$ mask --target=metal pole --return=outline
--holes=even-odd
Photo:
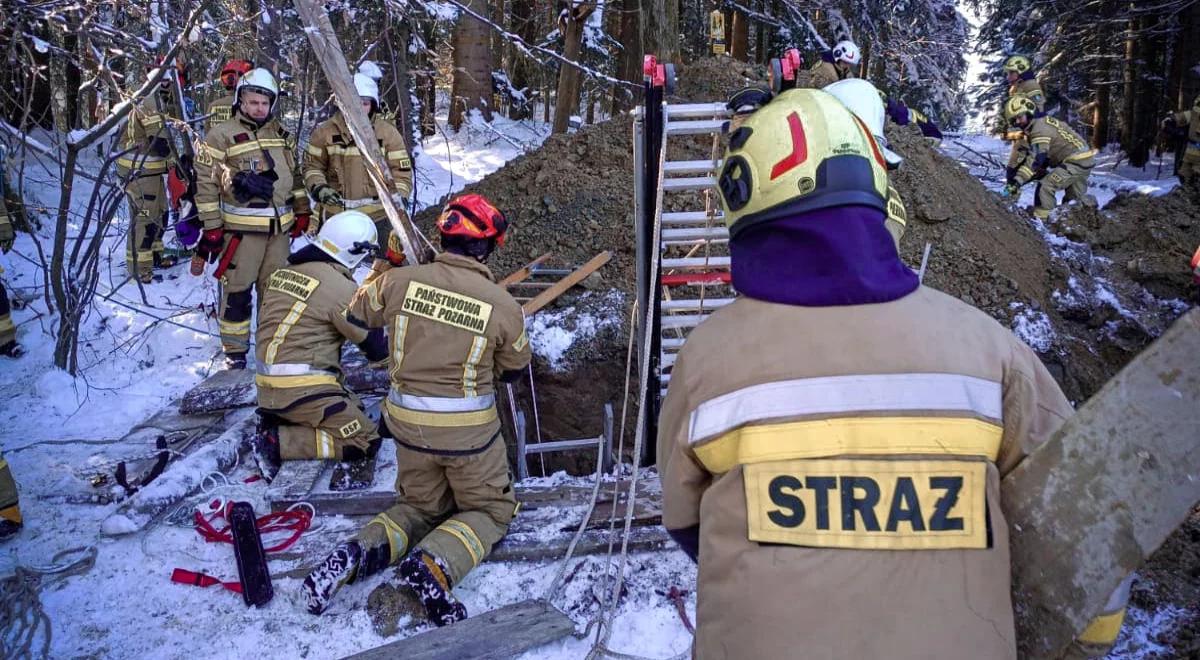
[[[645,126],[643,132],[644,141],[643,220],[645,239],[648,244],[653,238],[656,221],[659,168],[664,132],[663,88],[647,80],[645,84]],[[657,422],[661,383],[659,368],[661,345],[660,312],[661,290],[656,273],[651,273],[652,261],[651,256],[661,249],[661,245],[647,245],[644,264],[647,276],[645,299],[648,306],[653,310],[650,346],[646,347],[649,352],[649,372],[641,375],[646,383],[646,398],[642,403],[645,407],[645,438],[657,438]],[[646,465],[656,461],[656,441],[645,442],[642,459]]]

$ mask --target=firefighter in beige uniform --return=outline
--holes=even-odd
[[[235,91],[242,76],[254,68],[252,63],[243,59],[231,59],[224,64],[218,78],[226,91],[226,94],[211,102],[207,109],[206,132],[227,121],[232,118],[236,98]]]
[[[289,256],[287,265],[272,273],[262,299],[257,331],[256,358],[257,401],[263,424],[256,441],[256,457],[265,476],[272,480],[281,460],[318,459],[356,461],[375,454],[379,443],[377,424],[368,417],[359,398],[344,385],[340,367],[341,349],[346,339],[360,347],[370,362],[382,362],[389,356],[383,329],[369,330],[347,310],[358,287],[351,274],[361,261],[378,250],[376,228],[369,217],[357,211],[346,211],[328,219],[313,242]]]
[[[861,62],[861,52],[853,42],[845,40],[837,43],[832,50],[822,52],[819,60],[810,70],[810,86],[814,88],[822,88],[840,80],[854,77],[854,70]]]
[[[1047,218],[1056,205],[1056,193],[1065,191],[1064,202],[1075,200],[1088,206],[1096,206],[1096,199],[1087,193],[1087,182],[1091,171],[1095,164],[1095,151],[1063,121],[1039,114],[1033,101],[1023,96],[1015,96],[1008,101],[1005,108],[1005,118],[1011,125],[1022,130],[1029,145],[1029,152],[1019,166],[1013,181],[1006,186],[1006,193],[1016,195],[1022,185],[1035,178],[1040,178],[1033,213],[1036,218]]]
[[[366,525],[354,540],[341,544],[304,582],[305,599],[310,612],[321,613],[339,586],[400,561],[399,574],[423,603],[429,620],[440,626],[463,619],[467,610],[449,591],[488,555],[493,545],[503,537],[517,508],[495,405],[495,380],[513,381],[528,364],[531,356],[521,307],[494,279],[484,262],[494,247],[502,244],[507,226],[504,216],[479,195],[466,195],[449,202],[437,223],[444,252],[431,264],[391,269],[359,291],[349,312],[371,327],[387,326],[391,348],[391,388],[381,424],[396,438],[399,502]]]
[[[196,206],[204,231],[196,253],[212,262],[219,260],[235,239],[239,242],[224,275],[218,324],[228,367],[245,368],[249,342],[253,297],[252,290],[265,291],[270,275],[288,259],[290,239],[306,230],[308,222],[308,198],[302,187],[294,184],[294,142],[276,119],[278,88],[271,72],[261,68],[250,71],[239,82],[234,117],[213,129],[206,137],[196,155],[197,189]]]
[[[1033,352],[987,315],[949,296],[920,286],[916,275],[899,260],[885,227],[887,175],[869,136],[841,104],[823,92],[804,89],[785,92],[733,131],[718,182],[730,238],[733,285],[743,295],[692,331],[674,366],[659,423],[658,452],[666,527],[698,565],[696,652],[698,658],[789,658],[875,658],[1015,658],[1007,525],[1000,499],[999,480],[1072,414],[1071,406]]]
[[[163,245],[162,240],[169,200],[164,175],[175,162],[166,112],[166,99],[171,94],[167,85],[161,83],[156,91],[135,108],[128,120],[120,142],[121,155],[117,159],[117,172],[124,182],[130,209],[130,226],[126,250],[127,268],[130,277],[135,277],[144,283],[151,283],[153,276],[153,268],[157,265],[172,265],[163,261]]]
[[[1033,70],[1031,61],[1024,55],[1013,55],[1006,59],[1003,70],[1010,85],[1008,92],[1008,99],[1018,95],[1025,96],[1033,102],[1039,114],[1044,112],[1045,100],[1043,92]],[[1009,158],[1006,169],[1006,183],[1012,183],[1019,167],[1029,150],[1029,144],[1020,130],[1005,130],[1006,126],[1002,125],[1001,131],[1005,133],[1005,139],[1012,142]],[[1003,122],[1003,110],[1000,118]]]
[[[1178,170],[1179,179],[1182,184],[1193,188],[1200,189],[1200,94],[1194,101],[1191,109],[1174,113],[1163,120],[1163,126],[1187,127],[1187,143],[1182,160]]]
[[[320,203],[326,217],[345,209],[358,210],[370,216],[376,223],[381,245],[386,245],[391,227],[367,170],[363,155],[355,144],[342,113],[337,113],[314,130],[307,147],[304,168],[304,182],[312,198]],[[405,199],[412,191],[413,174],[411,162],[402,137],[394,124],[386,120],[380,110],[378,86],[369,76],[359,73],[353,76],[356,89],[372,122],[372,127],[391,173],[393,184],[392,194],[402,211]]]

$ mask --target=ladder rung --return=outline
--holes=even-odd
[[[703,120],[668,121],[664,124],[667,135],[723,134],[725,132],[729,122],[725,119],[707,119]]]
[[[729,256],[712,256],[714,257],[682,258],[670,258],[662,260],[662,269],[673,269],[729,269],[731,261]]]
[[[543,453],[555,451],[560,451],[593,447],[602,442],[602,438],[587,438],[583,439],[537,442],[525,443],[525,451],[526,455]]]
[[[660,357],[660,367],[663,369],[670,369],[674,364],[677,358],[677,353],[663,353]]]
[[[661,229],[661,237],[663,241],[721,240],[728,240],[729,236],[727,228],[721,224],[717,226],[704,227],[667,228]]]
[[[679,192],[697,190],[712,189],[716,187],[716,178],[709,176],[707,177],[691,177],[665,178],[662,183],[664,192]]]
[[[531,281],[528,280],[507,285],[509,287],[524,287],[543,288],[547,288],[558,284],[558,281],[545,282],[541,281]]]
[[[662,338],[660,341],[661,350],[678,350],[682,348],[685,340],[681,338]]]
[[[705,310],[714,310],[734,302],[735,298],[709,298],[703,299],[696,299],[676,299],[668,301],[662,301],[660,304],[662,311],[688,311],[704,309]]]
[[[721,160],[714,165],[713,160],[690,160],[688,161],[673,161],[664,163],[664,174],[674,176],[693,174],[706,174],[720,170]]]
[[[664,112],[667,117],[676,119],[702,117],[727,117],[731,114],[726,104],[722,103],[695,103],[693,104],[668,104],[664,106]]]
[[[709,213],[705,211],[699,211],[697,212],[664,212],[662,215],[662,225],[668,225],[704,224],[708,222]],[[723,223],[723,213],[719,211],[713,213],[713,222],[718,223]]]
[[[706,314],[673,314],[663,316],[660,321],[660,327],[665,330],[670,329],[679,329],[696,327],[710,315]]]

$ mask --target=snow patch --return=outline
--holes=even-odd
[[[1013,318],[1012,323],[1012,331],[1023,341],[1038,353],[1048,353],[1051,349],[1056,336],[1054,329],[1049,317],[1044,312],[1026,306],[1021,303],[1013,303],[1010,307],[1019,310]]]
[[[553,371],[558,372],[566,368],[566,354],[573,345],[593,339],[599,331],[607,328],[620,327],[621,315],[613,314],[611,310],[620,308],[624,297],[619,291],[609,291],[598,300],[589,292],[572,306],[557,310],[540,312],[528,322],[528,334],[534,353],[547,361]]]
[[[1107,658],[1142,658],[1169,657],[1171,651],[1170,647],[1159,642],[1160,639],[1186,627],[1188,619],[1195,615],[1189,610],[1171,605],[1166,605],[1152,612],[1130,604],[1127,610],[1125,621],[1118,638]]]

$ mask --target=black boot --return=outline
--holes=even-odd
[[[238,370],[245,369],[247,365],[247,360],[246,353],[231,353],[226,355],[225,358],[224,363],[227,370]]]
[[[269,483],[274,479],[280,468],[282,463],[278,433],[278,427],[260,424],[257,432],[251,441],[251,449],[252,455],[264,479]]]
[[[12,358],[18,358],[24,355],[25,351],[15,340],[7,343],[0,347],[0,356]]]
[[[365,554],[359,542],[350,541],[339,544],[325,560],[307,576],[302,586],[302,593],[307,609],[310,613],[319,615],[326,610],[332,598],[343,585],[353,582],[357,577]]]
[[[418,548],[408,554],[399,566],[399,572],[405,584],[413,590],[424,607],[428,619],[439,627],[449,625],[467,618],[466,607],[453,596],[449,577],[441,560]]]
[[[16,535],[22,529],[22,523],[16,522],[6,519],[0,519],[0,542],[7,541]]]

